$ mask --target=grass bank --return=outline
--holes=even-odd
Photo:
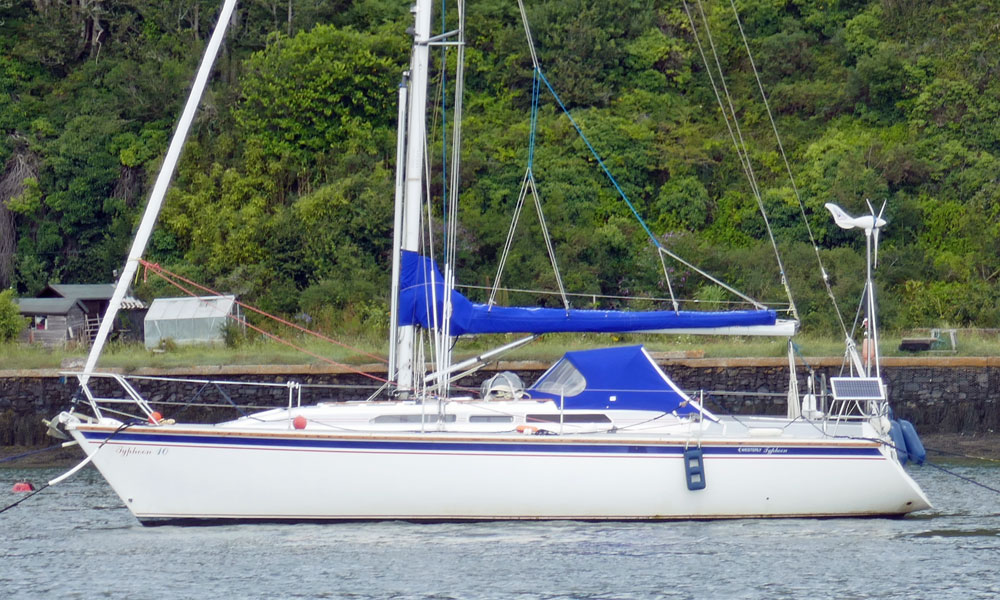
[[[351,365],[376,363],[388,354],[386,342],[363,338],[344,340],[348,348],[319,340],[298,338],[292,341],[306,352],[268,340],[249,340],[232,347],[221,345],[178,346],[171,344],[162,349],[148,350],[140,344],[110,343],[98,365],[130,371],[144,367],[165,368],[196,366],[311,364],[322,365],[330,361]],[[787,354],[787,342],[784,338],[639,335],[550,334],[504,355],[502,359],[552,361],[568,350],[599,347],[616,344],[643,344],[653,352],[690,357],[727,358],[781,357]],[[88,349],[82,346],[53,349],[11,343],[0,346],[0,369],[80,369],[86,359]],[[949,356],[1000,356],[1000,336],[995,332],[964,331],[959,334],[957,350],[919,353]],[[794,339],[798,354],[805,357],[829,357],[843,355],[843,342],[837,339],[800,336]],[[518,338],[512,336],[485,336],[459,341],[455,348],[456,358],[472,356]],[[898,350],[903,335],[887,335],[882,338],[880,346],[883,356],[910,356],[914,353]]]

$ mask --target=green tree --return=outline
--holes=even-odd
[[[0,342],[7,342],[16,338],[21,331],[26,327],[26,319],[20,315],[17,305],[14,301],[14,291],[9,289],[0,292]]]
[[[361,33],[349,28],[341,29],[331,26],[318,26],[310,31],[291,38],[278,37],[266,50],[254,55],[247,63],[247,71],[242,80],[242,97],[234,113],[240,139],[253,151],[245,155],[247,169],[254,173],[266,174],[278,181],[280,195],[304,193],[328,175],[327,170],[355,155],[373,155],[381,158],[394,151],[394,137],[390,134],[395,118],[395,96],[391,91],[397,86],[405,61],[405,42],[397,27],[384,27],[377,33]]]

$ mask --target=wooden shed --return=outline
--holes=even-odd
[[[18,298],[14,300],[18,306],[20,314],[29,318],[29,325],[21,334],[21,341],[42,344],[49,347],[62,345],[71,340],[84,340],[86,332],[86,306],[80,301],[73,298]]]
[[[55,283],[48,285],[39,295],[39,299],[59,299],[76,300],[83,306],[85,315],[85,327],[78,340],[92,342],[116,288],[114,283],[96,284],[67,284]],[[122,301],[121,309],[112,331],[112,336],[135,341],[142,340],[143,335],[142,324],[147,306],[139,300],[127,295]]]
[[[115,285],[110,283],[104,284],[67,284],[57,283],[47,285],[37,297],[42,298],[55,298],[74,299],[80,301],[83,307],[87,321],[88,333],[88,338],[92,338],[96,330],[114,292]]]

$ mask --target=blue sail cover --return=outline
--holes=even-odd
[[[568,352],[527,390],[530,397],[536,399],[550,399],[563,404],[564,409],[618,410],[653,410],[684,415],[699,412],[699,407],[676,387],[652,360],[641,345]],[[710,419],[715,417],[702,410]]]
[[[532,333],[536,334],[560,332],[622,333],[634,331],[773,325],[777,319],[773,310],[722,311],[718,312],[684,311],[651,311],[641,312],[528,307],[505,307],[474,303],[455,290],[451,294],[452,308],[451,335],[500,333]],[[409,251],[403,251],[401,264],[398,325],[419,325],[425,328],[437,328],[442,321],[444,292],[443,277],[434,260]]]

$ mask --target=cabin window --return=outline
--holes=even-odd
[[[583,375],[578,371],[574,365],[567,360],[563,359],[558,363],[532,387],[537,391],[558,396],[572,397],[578,394],[586,389],[586,381]]]
[[[562,415],[562,422],[567,424],[600,423],[611,423],[612,421],[607,415],[599,413],[591,414],[566,414]],[[548,423],[560,423],[560,414],[530,414],[525,417],[525,423],[535,423],[539,422]]]
[[[468,418],[470,423],[513,423],[513,416],[507,415],[472,415]]]
[[[370,419],[370,424],[419,424],[422,422],[425,424],[442,422],[447,423],[452,423],[456,421],[456,415],[452,414],[447,414],[442,417],[436,414],[428,414],[424,415],[418,414],[403,414],[399,415],[383,415]]]

